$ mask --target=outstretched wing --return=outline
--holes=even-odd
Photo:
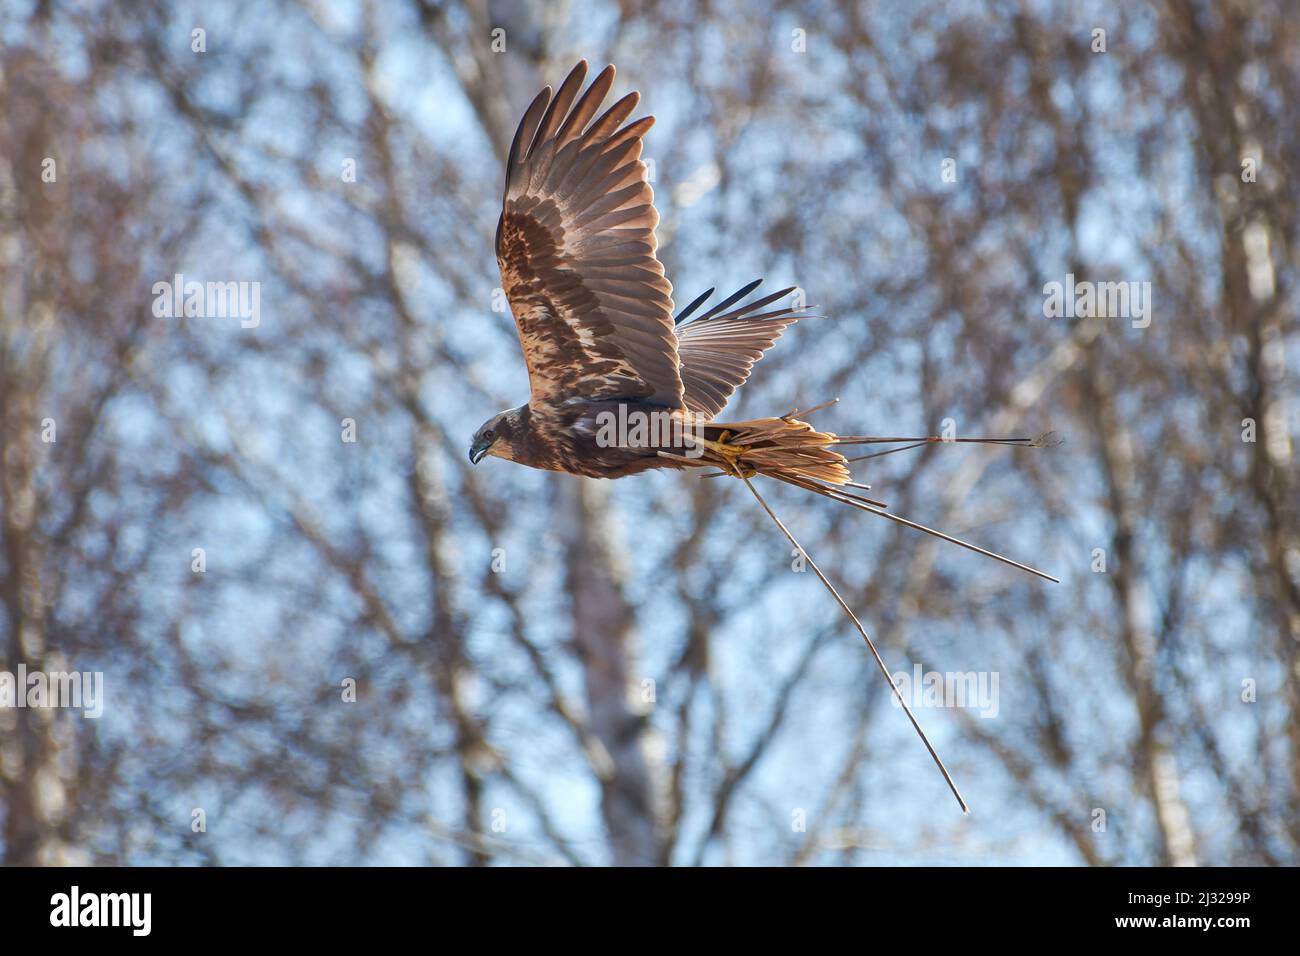
[[[728,312],[729,308],[756,288],[762,280],[755,280],[691,322],[680,326],[715,290],[710,289],[684,309],[676,318],[685,407],[711,420],[720,412],[735,389],[745,382],[752,367],[788,326],[809,314],[801,308],[788,307],[766,312],[760,310],[795,290],[791,287],[775,292]]]
[[[558,403],[569,398],[635,398],[680,408],[682,389],[672,315],[671,287],[656,256],[655,226],[659,222],[641,154],[642,137],[654,122],[651,116],[620,127],[636,106],[640,94],[630,93],[592,121],[613,83],[615,68],[608,65],[577,100],[588,66],[584,60],[572,70],[552,99],[549,86],[530,105],[515,135],[508,158],[503,210],[497,230],[496,251],[504,288],[518,326],[534,402]]]

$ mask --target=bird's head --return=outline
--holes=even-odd
[[[470,463],[476,464],[486,456],[490,455],[508,460],[512,458],[513,439],[520,434],[523,426],[522,417],[523,406],[498,413],[483,424],[474,434],[469,452]]]

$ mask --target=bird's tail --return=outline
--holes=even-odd
[[[1036,569],[889,512],[885,503],[861,494],[871,487],[853,480],[849,463],[939,442],[1041,446],[1059,443],[1053,432],[1035,439],[955,438],[936,436],[912,437],[843,436],[819,430],[796,417],[820,410],[833,402],[802,411],[796,409],[780,417],[729,423],[709,423],[685,438],[695,444],[696,458],[679,458],[685,465],[715,466],[718,470],[703,477],[733,476],[742,480],[774,523],[806,561],[864,639],[874,659],[964,813],[969,810],[958,788],[908,705],[874,643],[850,607],[759,492],[750,479],[761,475],[813,492],[840,503],[889,519],[1056,583],[1058,579]],[[839,449],[850,445],[892,445],[895,447],[847,458]],[[659,452],[668,457],[680,456]]]

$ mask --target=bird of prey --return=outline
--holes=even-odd
[[[554,93],[546,86],[526,110],[510,146],[495,246],[503,287],[516,321],[530,383],[529,402],[491,417],[474,434],[468,457],[476,465],[487,455],[538,468],[597,478],[618,478],[654,468],[704,468],[742,480],[855,624],[964,811],[966,804],[897,688],[874,644],[848,606],[750,481],[760,474],[929,533],[1050,580],[1049,575],[888,512],[884,503],[860,494],[870,487],[853,481],[842,446],[882,443],[909,447],[941,441],[1031,445],[1043,440],[967,438],[842,436],[819,430],[799,418],[822,407],[747,421],[717,422],[716,417],[756,363],[787,327],[809,314],[799,306],[775,304],[795,290],[791,287],[744,302],[760,283],[753,282],[693,318],[714,291],[705,292],[674,317],[672,287],[656,254],[657,215],[641,152],[653,116],[626,122],[640,100],[635,91],[599,112],[614,83],[615,67],[608,66],[582,91],[589,65],[579,61]]]

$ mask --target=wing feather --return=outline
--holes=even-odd
[[[558,403],[570,398],[635,398],[672,407],[682,406],[683,390],[672,318],[671,286],[656,255],[657,214],[641,157],[642,137],[654,122],[651,116],[623,125],[640,100],[637,92],[627,94],[593,121],[614,82],[614,67],[608,66],[579,97],[588,70],[585,60],[574,68],[552,97],[549,87],[538,94],[524,115],[511,145],[496,250],[504,288],[518,326],[534,402]]]
[[[685,407],[711,420],[719,414],[736,388],[745,382],[753,366],[788,326],[808,315],[803,309],[790,307],[763,312],[759,310],[794,291],[793,286],[762,297],[729,312],[724,311],[755,289],[761,280],[756,280],[689,323],[677,326]],[[700,307],[714,291],[710,290],[686,307],[678,318],[680,322]]]

